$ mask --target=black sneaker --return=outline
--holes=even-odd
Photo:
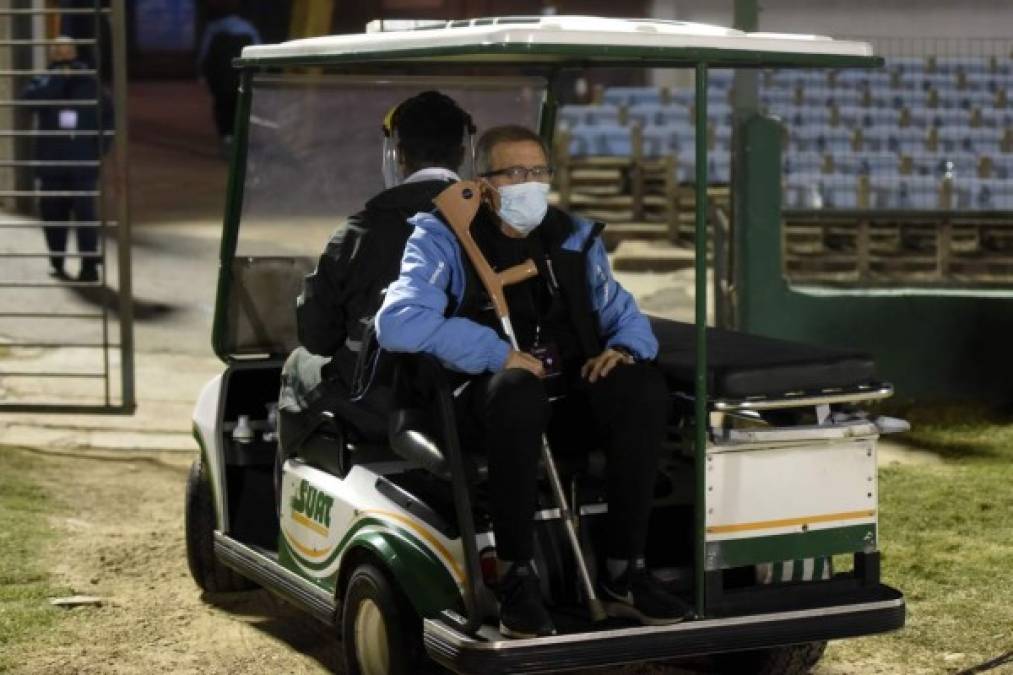
[[[514,564],[499,582],[498,591],[500,602],[500,634],[510,638],[529,638],[556,634],[552,620],[543,603],[540,590],[539,579],[532,569],[527,564]]]
[[[77,279],[78,282],[96,282],[99,280],[99,276],[97,266],[92,266],[82,266]]]
[[[49,271],[49,275],[50,277],[59,281],[69,281],[70,278],[62,267],[51,267]]]
[[[605,611],[608,616],[635,619],[646,625],[667,625],[677,623],[693,616],[692,608],[677,596],[667,590],[647,569],[643,560],[629,562],[625,572],[615,579],[609,579],[607,571],[603,570],[598,583],[599,592]]]

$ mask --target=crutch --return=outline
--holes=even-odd
[[[471,234],[470,227],[481,204],[483,191],[491,189],[475,181],[461,181],[451,185],[433,200],[457,237],[474,267],[491,299],[502,327],[515,351],[519,349],[503,290],[505,286],[517,283],[537,275],[536,264],[530,259],[498,273],[493,270],[479,248]],[[542,436],[542,455],[546,471],[564,527],[574,553],[580,578],[585,591],[589,613],[592,621],[602,621],[606,616],[602,604],[595,592],[578,537],[575,515],[570,509],[547,438]],[[493,189],[491,197],[494,201],[498,196]]]

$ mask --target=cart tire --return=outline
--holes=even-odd
[[[215,557],[213,535],[216,524],[216,519],[209,478],[203,463],[199,458],[193,462],[187,480],[185,503],[185,535],[188,567],[195,582],[203,590],[209,593],[217,593],[241,591],[255,588],[255,584],[219,562]]]
[[[739,675],[807,675],[821,658],[827,646],[827,642],[814,642],[799,645],[761,650],[723,654],[716,657],[718,672]]]
[[[426,657],[421,642],[421,621],[403,594],[381,569],[369,562],[364,562],[354,569],[349,579],[344,597],[341,627],[341,634],[345,657],[345,672],[349,675],[404,675],[425,669]]]

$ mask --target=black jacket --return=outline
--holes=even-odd
[[[38,131],[69,131],[60,127],[61,112],[72,111],[76,114],[76,131],[96,132],[100,125],[106,130],[115,129],[112,105],[94,76],[60,74],[61,69],[83,70],[89,67],[81,61],[71,61],[51,64],[52,74],[34,78],[21,94],[21,100],[42,102],[55,100],[78,101],[82,103],[63,106],[41,105],[32,108],[34,113],[38,116]],[[45,161],[63,160],[96,161],[108,149],[110,137],[82,134],[74,135],[40,136],[35,139],[35,159]],[[80,176],[98,176],[98,167],[39,167],[36,174],[42,178],[72,174]]]
[[[583,360],[599,354],[603,346],[597,319],[588,290],[586,275],[588,251],[604,226],[596,222],[588,239],[579,250],[567,250],[562,245],[575,231],[572,219],[562,210],[550,206],[542,223],[528,238],[528,253],[538,268],[540,277],[551,280],[560,292],[566,316],[574,340],[573,355]],[[458,309],[448,305],[448,314],[455,314],[488,326],[502,335],[502,329],[493,309],[490,299],[470,259],[464,256],[464,267],[467,278],[465,294]],[[476,242],[493,268],[499,271],[493,250],[492,239],[498,235],[496,225],[487,206],[482,206],[471,229]],[[509,301],[510,287],[506,291]]]
[[[319,260],[315,271],[305,277],[303,291],[297,302],[297,322],[299,342],[314,354],[336,357],[326,369],[325,378],[330,379],[336,376],[350,384],[357,354],[362,341],[363,331],[381,305],[383,290],[397,278],[406,242],[413,228],[406,220],[417,213],[434,209],[432,200],[449,185],[440,179],[402,184],[382,192],[367,202],[364,209],[350,217],[332,236]]]

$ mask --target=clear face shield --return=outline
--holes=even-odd
[[[404,172],[404,165],[400,150],[400,142],[397,129],[392,126],[394,114],[397,110],[396,106],[389,111],[384,120],[383,129],[384,136],[382,148],[382,172],[385,188],[389,189],[403,183],[407,177]],[[475,176],[475,142],[476,128],[468,117],[466,129],[462,136],[461,145],[464,149],[464,155],[457,173],[463,180],[472,180]]]

